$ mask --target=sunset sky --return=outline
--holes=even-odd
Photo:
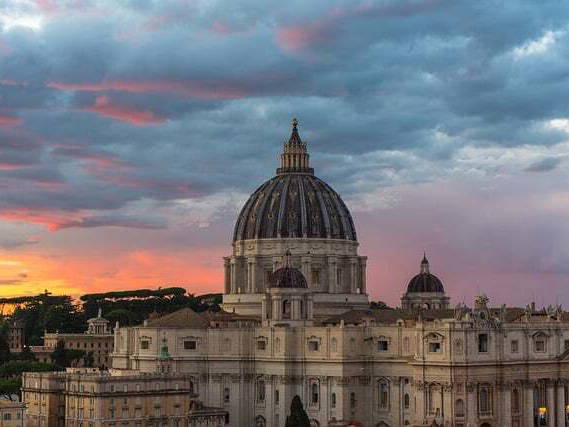
[[[233,224],[246,197],[274,173],[283,140],[289,136],[291,117],[298,117],[301,136],[308,142],[314,172],[342,195],[354,217],[362,255],[368,255],[368,285],[371,298],[397,304],[409,278],[417,273],[424,250],[455,304],[486,292],[493,304],[569,304],[569,5],[564,1],[310,0],[275,1],[261,0],[0,0],[0,296],[26,295],[45,290],[75,295],[90,292],[176,285],[195,293],[222,292],[222,256],[229,254]]]

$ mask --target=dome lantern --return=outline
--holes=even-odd
[[[309,155],[306,144],[302,140],[298,132],[298,120],[293,117],[292,124],[292,130],[290,138],[284,145],[283,152],[281,155],[281,162],[280,166],[277,170],[277,174],[295,173],[314,174],[314,169],[309,167]]]

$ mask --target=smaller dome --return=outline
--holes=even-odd
[[[435,292],[444,293],[444,288],[442,283],[439,278],[432,274],[428,273],[420,273],[412,278],[409,283],[407,289],[407,293],[430,292]]]
[[[407,293],[421,293],[425,292],[440,293],[444,293],[444,288],[442,283],[440,279],[429,271],[429,263],[425,254],[421,262],[421,266],[420,273],[413,277],[410,281],[407,287]]]
[[[269,287],[274,288],[308,288],[306,280],[303,274],[298,269],[286,266],[278,269],[270,275],[269,283]]]

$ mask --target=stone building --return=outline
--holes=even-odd
[[[24,416],[25,406],[23,403],[14,401],[6,400],[0,400],[0,427],[24,427]]]
[[[259,187],[247,201],[236,222],[231,255],[225,258],[225,289],[222,312],[195,313],[190,308],[145,321],[143,325],[114,329],[113,371],[137,377],[162,375],[189,379],[205,405],[221,408],[228,412],[228,426],[283,427],[294,395],[300,396],[313,426],[339,427],[354,426],[379,427],[422,426],[487,427],[533,427],[539,425],[566,427],[569,408],[569,315],[556,306],[537,310],[533,304],[523,308],[490,306],[487,298],[481,295],[470,308],[460,303],[451,309],[442,281],[431,273],[426,256],[421,263],[420,272],[409,281],[402,299],[402,308],[371,310],[366,292],[366,258],[358,254],[357,234],[350,213],[338,194],[313,174],[306,145],[299,136],[298,125],[294,120],[291,137],[285,143],[277,175]],[[101,384],[120,380],[102,376]],[[61,404],[54,398],[54,410]]]
[[[345,204],[329,186],[316,178],[308,160],[308,153],[294,120],[291,138],[285,143],[278,174],[255,191],[242,210],[235,227],[232,255],[225,259],[224,312],[197,314],[188,309],[148,321],[142,326],[116,329],[113,365],[118,370],[152,372],[165,368],[160,356],[162,346],[169,348],[168,371],[194,376],[198,392],[208,404],[225,408],[233,426],[283,426],[293,396],[300,395],[313,426],[337,426],[358,425],[378,427],[439,425],[461,427],[566,425],[569,372],[569,316],[558,307],[537,310],[531,305],[524,309],[508,307],[492,308],[485,297],[479,297],[471,308],[460,304],[451,310],[442,281],[432,273],[425,255],[418,274],[409,281],[399,309],[370,310],[366,290],[366,258],[358,255],[355,227]]]
[[[14,320],[9,324],[8,331],[8,345],[11,353],[18,353],[22,352],[25,344],[24,341],[24,323],[19,320]]]
[[[86,353],[92,352],[93,362],[93,367],[104,369],[110,367],[110,354],[112,353],[114,340],[112,332],[109,327],[109,321],[103,318],[100,308],[97,317],[92,318],[87,321],[88,327],[86,333],[62,333],[54,332],[50,333],[46,332],[43,337],[44,342],[44,346],[30,346],[31,351],[40,362],[51,362],[51,354],[55,349],[59,341],[63,342],[66,349],[82,350]],[[83,366],[83,360],[77,361],[78,366]]]
[[[26,427],[116,427],[120,426],[141,427],[169,426],[174,427],[219,427],[224,426],[227,414],[221,409],[204,406],[195,392],[193,376],[186,375],[161,373],[123,373],[119,375],[112,371],[102,372],[96,369],[78,368],[66,372],[24,373],[22,387],[23,399],[26,404]]]

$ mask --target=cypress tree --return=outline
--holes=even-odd
[[[291,402],[291,406],[290,415],[287,417],[285,427],[310,427],[310,422],[307,414],[303,407],[300,397],[297,395],[295,395]]]

